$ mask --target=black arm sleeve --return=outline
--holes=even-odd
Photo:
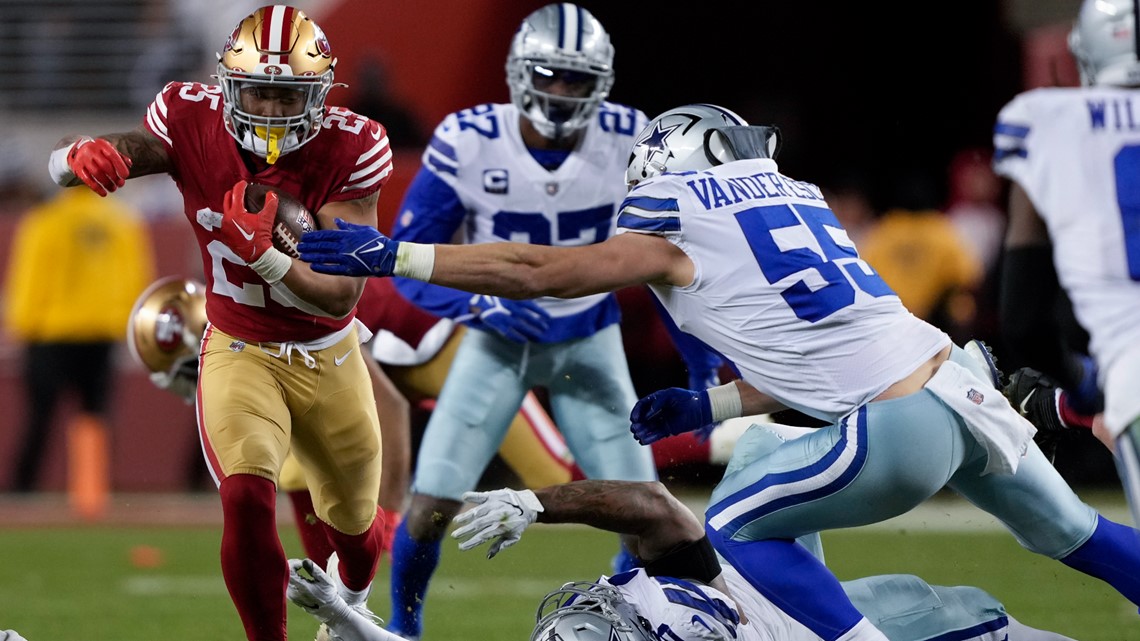
[[[721,567],[707,535],[698,540],[681,544],[663,556],[644,564],[645,572],[651,576],[664,576],[682,579],[689,579],[708,584],[721,574]]]
[[[1009,371],[1026,365],[1058,377],[1066,369],[1061,337],[1061,328],[1055,313],[1057,299],[1060,294],[1060,288],[1053,263],[1051,245],[1033,245],[1006,250],[1000,279],[999,308],[1001,334],[1012,366]]]

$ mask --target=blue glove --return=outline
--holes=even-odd
[[[304,233],[298,245],[301,260],[311,263],[311,269],[320,273],[351,276],[391,276],[394,271],[399,242],[392,240],[371,226],[353,224],[336,218],[337,230],[317,230]]]
[[[485,295],[474,295],[469,301],[471,313],[454,318],[458,322],[462,322],[476,328],[488,329],[513,342],[522,343],[539,340],[548,329],[551,317],[548,312],[532,301],[528,300],[515,300]]]
[[[720,385],[719,366],[714,368],[701,371],[690,370],[688,374],[689,382],[689,388],[692,390],[706,390]],[[708,424],[695,430],[695,435],[698,443],[703,443],[708,440],[713,430],[721,424],[719,422]]]
[[[635,405],[630,416],[631,430],[636,440],[643,445],[648,445],[665,437],[713,426],[711,404],[707,390],[693,390],[678,388],[667,388],[650,394],[640,399]]]

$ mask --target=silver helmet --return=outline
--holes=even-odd
[[[614,78],[613,65],[614,50],[609,37],[599,21],[588,11],[572,3],[553,3],[538,9],[524,19],[512,40],[506,64],[508,84],[512,101],[541,135],[553,139],[561,138],[587,126],[610,91]],[[558,79],[576,91],[574,96],[552,93],[546,90]]]
[[[632,185],[665,172],[698,171],[728,162],[750,158],[775,158],[780,148],[781,140],[778,128],[771,126],[751,126],[742,118],[730,110],[712,104],[691,104],[667,111],[652,120],[638,136],[628,162],[626,176],[627,184]]]
[[[537,623],[530,637],[530,641],[657,641],[657,637],[650,629],[648,621],[638,615],[636,610],[614,587],[590,582],[571,582],[546,595],[540,604],[536,616]]]
[[[1136,0],[1084,0],[1073,28],[1069,35],[1069,47],[1077,61],[1083,86],[1101,85],[1131,86],[1140,84],[1140,62],[1137,58]]]

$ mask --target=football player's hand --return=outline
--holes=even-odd
[[[539,340],[548,328],[551,317],[542,307],[529,300],[516,300],[484,295],[473,295],[469,302],[471,313],[455,318],[459,322],[464,322],[471,326],[492,331],[513,342],[522,343]]]
[[[0,633],[0,641],[28,641],[14,630],[2,630]]]
[[[223,217],[220,230],[221,240],[226,245],[248,264],[254,262],[272,247],[272,227],[275,219],[279,200],[274,192],[267,193],[262,209],[257,212],[246,211],[245,194],[248,183],[241,179],[231,190],[226,193],[223,199]]]
[[[720,385],[719,368],[711,368],[711,369],[700,371],[690,371],[688,375],[689,379],[689,389],[694,390],[706,390]],[[701,427],[694,431],[698,443],[703,443],[708,440],[713,430],[721,424],[716,422]]]
[[[311,614],[323,623],[344,617],[349,607],[339,594],[336,586],[332,579],[319,565],[308,559],[291,559],[288,561],[289,571],[286,595],[289,600]]]
[[[665,437],[708,427],[710,432],[713,425],[711,403],[707,390],[693,390],[678,388],[667,388],[650,394],[638,400],[631,412],[631,431],[637,441],[643,445],[648,445]]]
[[[372,226],[349,223],[339,218],[335,220],[338,230],[317,230],[304,233],[298,245],[301,260],[311,263],[312,271],[328,274],[352,276],[391,276],[394,271],[400,242],[392,240]]]
[[[198,373],[198,362],[197,358],[191,358],[167,372],[154,372],[150,374],[150,379],[155,386],[173,393],[180,397],[186,402],[192,404],[196,397]]]
[[[381,508],[381,512],[383,516],[384,522],[380,532],[380,553],[391,552],[396,531],[402,519],[401,512],[391,511]]]
[[[536,521],[538,513],[545,510],[533,492],[529,490],[518,491],[510,489],[502,489],[489,492],[468,492],[463,495],[463,500],[478,505],[456,516],[455,523],[463,525],[452,533],[452,537],[458,539],[469,538],[458,545],[464,552],[488,541],[493,541],[488,551],[487,558],[493,558],[499,551],[518,543],[525,528]]]
[[[100,138],[83,137],[74,143],[67,155],[67,164],[75,176],[100,196],[105,196],[123,186],[128,177],[132,162],[129,157],[121,153],[107,140]]]

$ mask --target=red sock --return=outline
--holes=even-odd
[[[315,513],[315,508],[308,490],[296,490],[287,493],[291,503],[295,522],[306,556],[324,568],[333,550],[326,534],[325,528]]]
[[[219,486],[224,520],[221,550],[222,573],[229,593],[242,621],[248,641],[286,641],[285,593],[288,577],[287,560],[276,531],[275,515],[276,491],[274,483],[266,479],[246,473],[226,477]]]
[[[356,535],[345,534],[322,522],[327,536],[338,555],[340,577],[345,587],[355,591],[363,590],[369,587],[375,574],[380,555],[380,538],[379,534],[380,520],[375,518],[369,528],[363,533]]]
[[[691,464],[706,464],[710,462],[710,444],[708,438],[700,442],[695,433],[685,433],[661,439],[652,444],[652,451],[657,469],[663,469],[673,466]]]
[[[1068,394],[1062,390],[1058,405],[1060,419],[1066,424],[1071,427],[1078,427],[1088,429],[1092,429],[1093,416],[1080,413],[1071,407],[1071,401]]]
[[[382,521],[379,527],[379,543],[381,554],[386,552],[390,553],[392,548],[395,532],[401,520],[402,516],[400,512],[394,511],[388,511],[380,506],[377,518]]]

